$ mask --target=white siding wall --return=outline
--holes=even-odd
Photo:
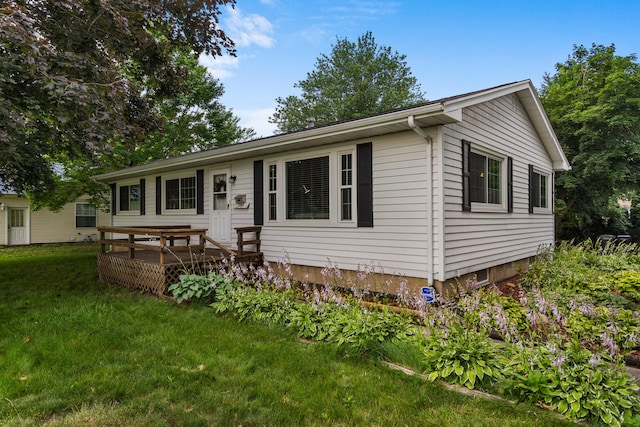
[[[196,168],[183,171],[149,175],[134,179],[126,180],[117,183],[116,199],[119,197],[119,189],[120,185],[138,184],[141,178],[145,178],[145,193],[146,197],[145,206],[145,215],[142,215],[138,212],[117,212],[112,217],[112,225],[120,227],[132,226],[130,227],[160,225],[164,226],[173,225],[189,225],[193,228],[198,229],[209,229],[209,218],[208,214],[210,207],[210,202],[211,198],[208,196],[210,187],[210,170],[205,168],[204,171],[204,185],[205,205],[204,214],[189,213],[179,212],[160,215],[156,215],[156,176],[167,178],[194,176],[196,175]]]
[[[543,171],[551,172],[551,162],[531,122],[516,95],[512,94],[492,101],[463,109],[463,122],[443,127],[444,152],[443,162],[446,174],[444,182],[445,206],[445,218],[444,225],[445,245],[440,249],[446,260],[446,265],[442,275],[438,279],[442,280],[535,255],[539,245],[553,243],[554,218],[551,212],[528,214],[528,165],[532,164]],[[482,148],[513,158],[513,213],[462,212],[462,139],[471,141],[473,148]]]
[[[412,132],[405,132],[371,139],[373,150],[373,198],[374,228],[360,228],[338,224],[314,224],[312,220],[308,225],[292,225],[286,222],[275,224],[268,222],[266,213],[262,234],[262,249],[268,261],[277,261],[287,254],[293,264],[321,267],[326,266],[329,262],[338,264],[339,268],[354,270],[368,266],[387,273],[423,278],[427,278],[427,187],[428,183],[426,174],[427,148],[425,141]],[[248,162],[242,166],[247,172],[238,173],[238,186],[249,189],[252,178],[252,162]],[[317,153],[336,152],[355,147],[356,143],[368,141],[358,141],[325,148]],[[234,216],[234,226],[252,224],[253,216],[249,218]],[[310,158],[317,154],[305,151],[301,158]],[[269,163],[274,158],[264,158],[265,172]],[[279,170],[279,179],[284,179],[284,174]]]
[[[319,224],[311,221],[306,224],[277,223],[269,222],[266,212],[261,238],[265,259],[271,262],[282,260],[287,255],[293,264],[322,267],[335,262],[340,268],[354,270],[368,266],[388,274],[397,274],[421,278],[428,278],[428,255],[427,187],[430,183],[427,177],[427,143],[412,131],[359,141],[338,144],[313,151],[307,150],[263,158],[266,175],[269,162],[285,157],[311,158],[321,153],[335,153],[355,147],[357,143],[372,141],[373,150],[373,196],[374,228],[358,228],[353,224]],[[156,174],[145,176],[146,202],[146,215],[119,213],[112,217],[113,226],[189,225],[193,228],[209,228],[209,213],[211,209],[210,175],[216,170],[225,169],[236,177],[236,182],[230,185],[231,217],[231,246],[236,247],[235,227],[252,226],[255,203],[253,188],[253,158],[222,165],[205,168],[205,215],[176,214],[156,216],[155,212]],[[233,208],[233,196],[245,194],[249,209]],[[123,185],[140,182],[137,178],[117,183]],[[434,174],[438,174],[438,162],[433,160]],[[284,173],[280,169],[278,179],[284,179]],[[195,168],[183,172],[195,174]],[[439,148],[434,146],[434,159]],[[437,139],[434,127],[432,137]],[[434,199],[441,197],[436,191]],[[335,168],[331,174],[337,175]],[[436,272],[439,267],[436,259]]]

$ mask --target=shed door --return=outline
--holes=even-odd
[[[9,216],[8,221],[8,236],[9,238],[8,245],[20,245],[27,244],[26,210],[25,208],[9,208],[8,213]]]
[[[212,197],[210,217],[210,225],[209,234],[215,240],[226,245],[230,244],[231,228],[229,198],[229,184],[228,179],[229,173],[226,171],[217,171],[212,174]]]

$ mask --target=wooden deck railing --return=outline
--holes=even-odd
[[[129,258],[135,258],[135,249],[159,252],[159,264],[166,264],[166,253],[187,251],[191,253],[204,253],[208,242],[222,251],[225,255],[241,258],[245,258],[251,255],[260,255],[260,233],[261,227],[241,227],[236,229],[238,234],[238,251],[236,252],[206,235],[207,229],[193,229],[187,226],[157,226],[113,227],[104,226],[98,228],[100,235],[100,250],[102,254],[106,253],[106,246],[127,248]],[[244,240],[244,233],[255,233],[255,239],[249,240]],[[255,245],[256,251],[251,253],[243,248],[248,245]],[[112,237],[116,234],[127,235],[127,238],[116,239]],[[197,236],[198,243],[194,245],[190,244],[193,236]],[[175,241],[185,240],[186,245],[175,245]],[[106,233],[111,233],[111,238],[106,238]],[[158,242],[158,244],[151,244],[151,242]]]

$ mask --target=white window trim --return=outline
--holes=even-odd
[[[357,163],[355,147],[348,150],[342,150],[337,153],[337,175],[336,179],[338,188],[337,191],[337,221],[344,224],[351,224],[356,225],[357,209]],[[352,179],[351,180],[351,185],[343,186],[341,181],[342,169],[342,156],[351,154],[352,163],[351,168]],[[351,219],[345,220],[342,219],[342,197],[341,192],[343,188],[351,188]]]
[[[193,171],[188,173],[183,172],[164,175],[162,176],[161,181],[162,206],[161,213],[163,215],[169,216],[174,215],[197,215],[197,178],[196,173],[197,172]],[[166,194],[166,181],[170,180],[181,179],[184,178],[194,178],[196,187],[196,200],[195,207],[191,209],[167,209],[166,206],[167,199]]]
[[[547,206],[546,208],[533,206],[533,214],[552,214],[552,177],[550,171],[545,171],[534,166],[533,168],[533,172],[538,175],[547,177],[547,183],[546,196]]]
[[[357,163],[355,145],[337,148],[330,151],[324,150],[317,150],[283,156],[276,159],[265,159],[266,166],[263,170],[263,211],[265,222],[270,225],[282,227],[337,227],[353,228],[357,226],[357,187],[356,182],[357,178],[356,163]],[[286,163],[292,161],[310,159],[319,157],[329,157],[329,219],[286,219]],[[340,154],[353,153],[353,191],[352,220],[340,221],[340,181],[339,177],[341,172]],[[276,165],[277,170],[276,197],[277,202],[276,211],[277,220],[273,221],[269,219],[269,165]]]
[[[96,222],[95,220],[96,225],[92,227],[78,227],[77,224],[77,205],[81,204],[84,205],[90,205],[88,201],[76,201],[74,207],[74,225],[76,229],[81,229],[83,230],[97,228],[98,224],[98,209],[94,207],[95,211],[95,215],[94,215]],[[85,216],[87,215],[82,215]]]
[[[116,208],[117,215],[130,216],[140,216],[140,209],[122,211],[120,204],[120,188],[125,186],[140,185],[140,180],[128,180],[117,184],[116,189],[116,202],[117,210]],[[142,203],[142,200],[139,201]]]
[[[500,161],[501,168],[501,204],[471,202],[471,208],[472,212],[501,213],[508,213],[508,183],[507,156],[503,154],[499,154],[491,151],[482,149],[482,148],[479,149],[472,143],[470,152]]]
[[[283,209],[281,209],[284,200],[281,200],[281,195],[280,184],[283,179],[283,163],[274,161],[266,163],[265,192],[265,214],[266,222],[273,224],[279,223],[282,219]],[[276,219],[270,219],[270,194],[276,194]],[[271,190],[270,183],[270,170],[272,166],[275,166],[276,176],[275,178],[276,184],[275,190]]]

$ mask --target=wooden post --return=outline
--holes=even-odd
[[[130,245],[129,248],[129,258],[133,259],[135,255],[135,250],[133,246],[133,245],[135,242],[134,234],[129,234],[128,237],[128,241]]]
[[[237,241],[238,255],[241,256],[244,254],[244,249],[243,232],[241,229],[237,229]]]
[[[165,264],[165,253],[166,237],[162,234],[160,234],[160,264]]]
[[[106,246],[104,242],[105,238],[105,233],[104,231],[100,231],[100,252],[101,254],[105,254],[106,252]]]

